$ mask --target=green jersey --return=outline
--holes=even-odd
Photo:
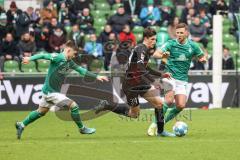
[[[198,44],[192,41],[187,39],[185,44],[181,44],[176,40],[178,39],[174,39],[168,41],[163,45],[159,48],[164,52],[169,51],[170,53],[166,66],[165,71],[171,73],[173,78],[179,80],[184,81],[188,81],[188,72],[190,67],[191,61],[194,56],[200,57],[203,56],[203,52],[199,46],[198,45]]]
[[[64,54],[65,53],[55,53],[51,54],[41,53],[42,54],[37,54],[35,55],[30,57],[30,59],[31,61],[39,59],[43,59],[50,60],[51,62],[48,71],[42,90],[43,93],[46,94],[56,92],[60,92],[61,87],[67,74],[68,74],[73,70],[77,71],[79,74],[83,76],[88,75],[96,78],[96,75],[89,72],[84,68],[81,67],[75,63],[74,62],[73,60],[67,60]]]

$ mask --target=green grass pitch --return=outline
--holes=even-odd
[[[159,160],[163,159],[168,160],[240,160],[240,109],[220,109],[218,110],[193,110],[190,112],[187,111],[179,118],[188,124],[189,130],[187,136],[174,138],[150,137],[146,136],[146,131],[150,123],[150,115],[153,111],[142,111],[140,119],[136,120],[132,120],[123,118],[111,113],[94,120],[85,122],[87,126],[96,128],[97,132],[93,135],[80,135],[73,122],[66,122],[58,119],[54,113],[49,113],[43,118],[32,124],[25,129],[22,139],[20,141],[16,139],[14,124],[16,120],[21,120],[26,116],[28,112],[0,112],[0,160],[51,160],[55,159],[60,160],[149,160]],[[174,121],[166,125],[166,130],[171,130]]]

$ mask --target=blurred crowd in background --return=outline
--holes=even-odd
[[[111,66],[111,58],[113,54],[119,56],[119,61],[126,61],[127,58],[121,58],[121,55],[128,56],[130,53],[129,49],[142,41],[142,33],[145,27],[151,26],[155,28],[157,32],[157,46],[164,44],[167,40],[176,38],[175,31],[175,27],[178,23],[183,22],[189,25],[189,39],[198,43],[209,58],[208,64],[201,64],[193,59],[190,69],[197,70],[212,70],[212,60],[211,56],[212,48],[212,23],[213,15],[220,14],[224,17],[225,22],[223,54],[223,69],[234,69],[234,59],[233,55],[238,53],[238,27],[236,18],[233,13],[239,13],[240,0],[228,0],[230,1],[220,0],[212,1],[200,0],[186,1],[185,6],[180,7],[177,1],[171,0],[51,0],[44,0],[41,8],[28,7],[27,10],[22,10],[17,6],[16,2],[12,1],[7,11],[0,5],[0,71],[5,71],[4,64],[7,66],[7,61],[18,62],[19,72],[23,71],[21,63],[22,57],[44,52],[53,53],[60,53],[64,46],[66,40],[72,40],[79,49],[81,65],[91,70],[95,70],[90,65],[94,62],[95,68],[108,71]],[[154,60],[150,61],[158,68],[161,62]],[[38,68],[40,61],[32,67],[36,67],[36,71],[41,71]]]

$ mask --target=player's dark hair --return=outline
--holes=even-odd
[[[176,25],[176,29],[182,28],[186,28],[184,29],[188,30],[188,28],[187,24],[183,23],[180,23]]]
[[[72,49],[78,53],[79,50],[78,47],[76,47],[73,41],[69,40],[65,43],[66,47],[68,47]]]
[[[157,34],[155,29],[154,29],[150,27],[146,27],[148,28],[144,29],[143,36],[144,39],[145,37],[148,38],[156,35]]]

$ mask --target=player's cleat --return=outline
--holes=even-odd
[[[156,136],[157,134],[157,124],[153,122],[149,127],[147,132],[148,136]]]
[[[96,129],[94,128],[88,128],[84,126],[84,127],[80,129],[80,133],[83,134],[92,134],[96,132]]]
[[[95,114],[100,114],[98,113],[105,111],[113,109],[112,108],[109,104],[107,100],[100,100],[98,105],[94,108],[95,112]]]
[[[16,122],[15,125],[17,132],[17,139],[21,139],[21,136],[24,129],[24,127],[22,127],[21,122]]]
[[[163,133],[158,134],[158,136],[167,137],[175,137],[177,136],[173,133],[172,133],[165,131],[161,132]]]

